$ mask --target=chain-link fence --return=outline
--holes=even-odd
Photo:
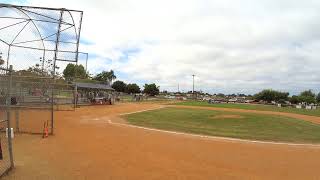
[[[17,72],[13,72],[12,83],[12,108],[12,115],[10,119],[12,126],[16,132],[22,133],[39,134],[43,134],[45,128],[48,128],[49,133],[53,133],[53,108],[52,104],[53,100],[53,78],[49,77],[42,76],[27,76],[20,71],[15,71]]]
[[[51,77],[29,76],[24,76],[19,74],[19,71],[13,72],[12,89],[12,110],[11,123],[16,132],[22,133],[39,134],[43,134],[46,127],[51,135],[54,129],[54,111],[71,111],[75,110],[75,103],[74,99],[75,95],[74,88],[70,85],[63,83],[59,82],[59,80],[56,80]]]
[[[0,67],[0,177],[10,170],[14,166],[13,162],[12,143],[11,131],[12,131],[9,119],[10,119],[11,115],[11,111],[12,93],[11,89],[12,81],[12,66],[10,66],[10,69],[7,69]]]
[[[120,92],[122,93],[116,93],[116,101],[123,102],[149,102],[156,101],[154,102],[161,101],[166,101],[173,100],[169,97],[166,97],[162,95],[152,96],[148,96],[147,94],[137,93],[127,94],[129,93],[124,93]]]
[[[69,84],[55,83],[53,92],[55,93],[53,94],[54,100],[54,110],[59,111],[74,111],[76,107],[75,101],[76,97],[76,91],[75,87],[71,84]]]
[[[73,86],[57,79],[53,79],[52,77],[38,76],[27,76],[20,71],[12,71],[11,106],[12,114],[10,118],[11,125],[14,129],[14,132],[34,134],[43,134],[46,127],[51,135],[54,129],[54,111],[71,111],[75,110],[75,91]],[[7,82],[3,77],[0,81],[1,89],[5,89]]]

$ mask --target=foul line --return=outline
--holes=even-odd
[[[155,110],[161,109],[167,107],[165,106],[162,106],[154,108],[143,110],[137,111],[126,113],[124,113],[120,114],[120,116],[132,114],[143,112]]]
[[[170,134],[187,136],[201,138],[211,140],[220,140],[234,142],[239,142],[253,144],[263,144],[278,145],[297,146],[312,147],[316,148],[320,148],[320,144],[309,144],[289,143],[278,142],[268,141],[248,140],[243,139],[231,138],[226,137],[210,136],[193,134],[180,132],[163,130],[156,129],[152,128],[148,128],[134,125],[119,123],[112,122],[112,120],[110,120],[109,118],[107,119],[109,124],[122,126],[140,129]],[[161,107],[144,110],[127,113],[120,114],[120,116],[125,115],[134,114],[136,113],[150,111],[165,108],[165,106],[161,106]]]

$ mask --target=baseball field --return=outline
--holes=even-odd
[[[55,134],[43,140],[40,135],[17,134],[14,140],[15,168],[5,179],[164,179],[318,179],[320,175],[318,168],[320,164],[320,117],[299,113],[284,111],[282,112],[256,108],[236,107],[197,106],[188,104],[168,105],[163,102],[153,102],[151,103],[122,103],[111,106],[96,106],[82,107],[74,111],[59,111],[55,113]]]

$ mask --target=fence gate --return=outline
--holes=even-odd
[[[13,160],[12,144],[11,131],[10,121],[9,121],[11,114],[11,103],[12,97],[11,97],[12,75],[12,66],[10,66],[10,69],[7,69],[0,67],[0,177],[13,168],[14,165]]]

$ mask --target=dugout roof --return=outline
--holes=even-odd
[[[114,91],[114,90],[110,85],[102,84],[86,83],[75,83],[74,85],[78,87],[76,88],[83,89],[90,89],[101,90],[105,90]]]

